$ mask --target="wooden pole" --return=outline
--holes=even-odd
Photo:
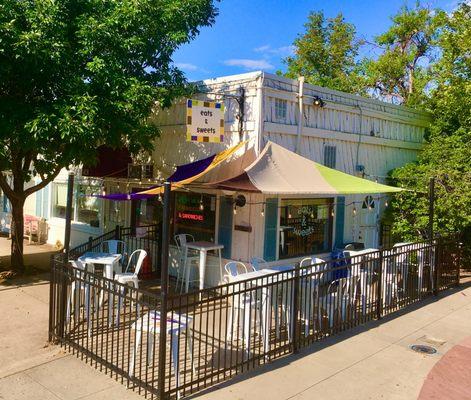
[[[158,383],[159,399],[161,400],[165,399],[166,392],[165,387],[166,362],[167,316],[168,281],[168,271],[170,231],[170,206],[171,184],[170,182],[164,182],[163,210],[162,233],[161,260],[161,296],[160,319],[159,353],[158,376]]]

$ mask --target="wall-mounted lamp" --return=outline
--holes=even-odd
[[[324,107],[325,104],[323,100],[318,96],[313,96],[313,104],[316,106],[320,107]]]

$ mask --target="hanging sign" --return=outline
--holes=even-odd
[[[211,102],[191,99],[187,99],[187,141],[221,143],[224,139],[224,104],[217,102]]]

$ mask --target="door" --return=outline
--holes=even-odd
[[[358,241],[364,243],[365,248],[378,248],[378,213],[379,205],[377,201],[376,202],[372,195],[368,195],[363,199],[360,210],[359,229],[359,234]]]

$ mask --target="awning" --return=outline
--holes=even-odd
[[[224,180],[211,185],[212,187],[234,191],[244,191],[268,194],[301,195],[326,195],[349,194],[366,194],[398,192],[404,189],[376,183],[369,180],[356,177],[324,166],[301,156],[273,142],[268,142],[258,158],[241,173],[236,177]]]
[[[205,184],[209,182],[215,182],[227,179],[237,175],[242,170],[253,162],[255,155],[252,148],[240,156],[236,158],[235,153],[249,142],[244,141],[232,147],[204,159],[178,166],[176,170],[167,180],[172,183],[172,190],[177,189],[189,184],[196,183]],[[153,187],[135,194],[145,196],[163,194],[163,186]]]

